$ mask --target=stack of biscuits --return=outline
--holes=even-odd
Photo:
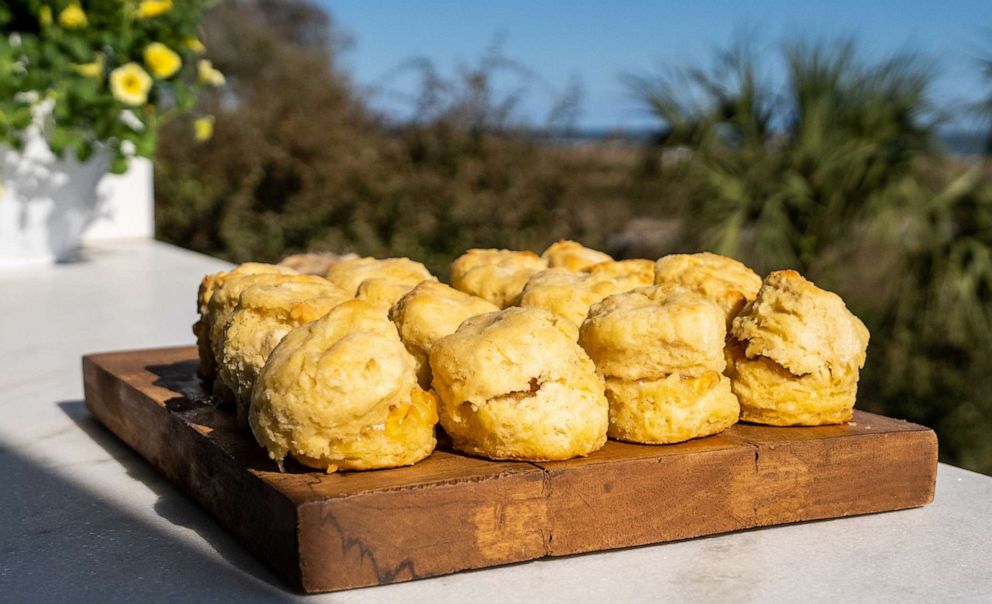
[[[721,432],[736,422],[739,415],[739,404],[730,387],[729,379],[722,374],[726,364],[724,353],[726,334],[725,318],[717,304],[692,291],[652,286],[612,296],[593,306],[581,328],[579,342],[592,358],[604,378],[610,413],[609,436],[620,440],[651,444],[674,443]]]
[[[413,464],[431,455],[438,428],[447,434],[454,449],[482,458],[545,461],[593,454],[610,438],[641,444],[669,444],[717,434],[739,421],[784,426],[840,423],[850,420],[869,332],[836,294],[824,291],[791,270],[773,272],[764,279],[736,260],[710,253],[668,255],[658,260],[620,260],[572,241],[559,241],[540,253],[500,249],[471,249],[452,262],[450,286],[438,280],[423,264],[407,258],[380,259],[330,255],[296,256],[279,265],[249,263],[203,278],[197,298],[199,373],[220,400],[233,404],[238,419],[281,467],[288,456],[304,466],[328,471],[386,468]]]

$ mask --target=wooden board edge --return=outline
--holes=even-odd
[[[908,420],[891,417],[855,408],[853,412],[852,421],[856,422],[868,420],[881,422],[900,425],[906,431],[927,431],[934,432],[931,428]]]
[[[749,484],[740,478],[753,468],[753,448],[743,443],[737,446],[698,451],[686,457],[638,458],[606,464],[591,464],[575,467],[544,468],[549,475],[549,518],[551,522],[550,557],[669,542],[749,528],[752,505],[746,494]],[[652,501],[659,513],[643,516],[644,500]],[[625,472],[636,473],[638,481],[624,480]]]
[[[698,486],[679,464],[666,468],[665,458],[625,460],[608,464],[587,464],[580,466],[541,464],[550,475],[549,512],[554,538],[549,545],[549,555],[556,556],[673,541],[755,528],[900,510],[924,506],[934,501],[937,466],[937,439],[933,431],[920,425],[919,429],[851,435],[820,440],[757,443],[734,437],[740,447],[694,452],[691,464],[704,464],[715,458],[722,462],[702,473],[709,483]],[[623,526],[625,508],[634,508],[644,496],[652,496],[663,505],[687,501],[706,506],[705,512],[653,527],[649,521],[636,526]],[[642,484],[628,483],[629,492],[621,492],[619,501],[604,495],[602,489],[615,483],[626,467],[636,471]],[[861,476],[855,492],[842,490],[849,476]],[[653,484],[662,495],[649,492]],[[572,517],[561,521],[562,514]]]
[[[823,519],[838,518],[922,507],[932,502],[935,496],[938,455],[937,436],[931,429],[873,434],[859,434],[831,444],[819,441],[797,441],[790,443],[756,443],[755,466],[757,479],[754,490],[755,526],[770,526]]]
[[[539,467],[530,471],[507,474],[471,482],[438,484],[417,488],[351,495],[322,502],[307,502],[300,507],[300,545],[303,589],[308,592],[324,592],[395,583],[450,574],[459,571],[492,567],[538,559],[548,555],[546,475]],[[403,532],[397,531],[395,521],[402,516]]]

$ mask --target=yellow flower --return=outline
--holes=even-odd
[[[145,64],[153,75],[159,78],[168,78],[177,72],[182,67],[182,61],[179,55],[162,43],[155,42],[150,44],[144,49],[143,56]]]
[[[213,116],[208,116],[194,120],[194,128],[196,140],[203,142],[212,138],[214,129],[215,117]]]
[[[199,80],[201,84],[206,84],[214,86],[221,86],[226,82],[223,73],[213,67],[211,61],[207,60],[200,60],[198,64],[198,70]]]
[[[198,38],[194,37],[188,37],[183,42],[184,46],[189,50],[197,54],[202,54],[206,52],[206,48],[202,42]]]
[[[39,10],[39,22],[42,27],[49,27],[53,22],[53,15],[52,10],[50,6],[44,5]]]
[[[98,78],[102,76],[104,69],[104,62],[102,54],[97,54],[94,61],[87,63],[74,65],[73,67],[77,73],[86,77],[94,78]]]
[[[147,101],[147,96],[152,84],[152,79],[138,63],[131,62],[114,69],[110,75],[110,85],[113,96],[122,103],[133,106],[142,105]]]
[[[78,3],[72,3],[60,12],[58,18],[60,24],[68,29],[72,29],[85,27],[88,23],[87,16]]]
[[[136,9],[135,16],[140,19],[156,17],[170,11],[173,5],[172,0],[143,0]]]

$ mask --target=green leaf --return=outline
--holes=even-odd
[[[110,169],[111,173],[120,175],[126,172],[128,168],[129,162],[127,158],[118,152],[111,160]]]

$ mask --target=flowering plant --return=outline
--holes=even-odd
[[[205,49],[198,36],[198,25],[209,0],[6,0],[0,4],[0,145],[22,149],[25,133],[40,113],[46,119],[42,129],[49,147],[59,157],[71,152],[81,161],[88,160],[99,147],[107,150],[111,158],[110,170],[118,174],[126,170],[130,156],[152,157],[155,149],[158,127],[169,117],[193,109],[200,87],[223,85],[225,77],[202,56]],[[213,122],[209,116],[196,121],[196,135],[201,139],[210,137]]]

